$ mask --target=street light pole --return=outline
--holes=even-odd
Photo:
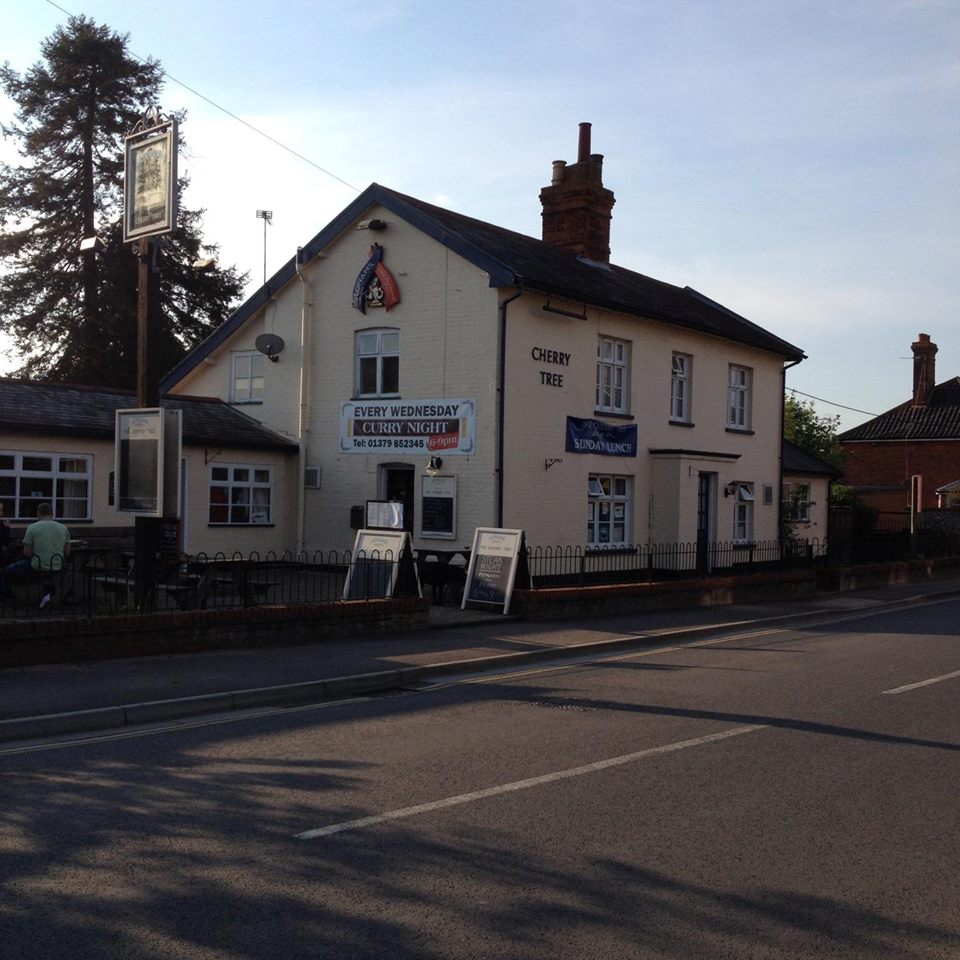
[[[263,230],[264,230],[263,243],[263,285],[266,286],[266,250],[267,228],[268,224],[272,224],[273,211],[269,210],[257,209],[256,214],[257,218],[263,219],[264,223]]]

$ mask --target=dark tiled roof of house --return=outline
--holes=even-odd
[[[916,406],[910,400],[858,426],[839,435],[840,442],[927,440],[960,440],[960,378],[954,377],[934,387],[930,400],[926,406]]]
[[[534,289],[578,303],[657,320],[754,347],[797,361],[804,358],[804,351],[688,287],[678,287],[612,264],[597,264],[537,239],[429,204],[374,183],[297,253],[301,264],[311,261],[374,205],[383,206],[489,274],[491,286]],[[253,316],[286,284],[296,276],[297,257],[283,267],[164,379],[164,389],[169,389]]]
[[[137,407],[135,395],[128,392],[89,387],[0,378],[0,431],[38,435],[113,438],[115,427],[115,410]],[[182,397],[163,397],[162,405],[182,411],[183,443],[191,445],[211,445],[249,449],[296,450],[297,444],[266,428],[257,421],[218,399]]]
[[[783,443],[783,470],[785,474],[820,475],[836,478],[841,476],[841,471],[819,458],[803,450],[785,437]]]

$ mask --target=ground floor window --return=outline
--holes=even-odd
[[[784,518],[799,522],[808,522],[810,518],[810,486],[805,483],[799,483],[785,482],[782,489],[783,513]]]
[[[742,483],[736,483],[736,498],[734,506],[734,519],[733,540],[740,542],[745,542],[751,540],[753,535],[753,519],[754,497],[752,484]]]
[[[55,518],[62,520],[91,520],[92,457],[87,455],[6,451],[0,453],[0,499],[7,519],[30,521],[36,519],[36,510],[40,503],[49,502],[53,508]]]
[[[587,546],[607,546],[624,545],[629,541],[630,523],[630,502],[631,478],[624,476],[602,475],[590,475],[588,479],[587,534]]]
[[[272,466],[222,465],[210,466],[209,509],[209,524],[244,525],[272,524],[273,520],[272,492],[273,488]]]

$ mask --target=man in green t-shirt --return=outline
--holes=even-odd
[[[65,559],[70,553],[70,535],[67,527],[53,519],[53,511],[49,502],[40,503],[37,509],[37,520],[28,526],[23,537],[23,559],[7,565],[0,580],[0,587],[4,586],[3,581],[6,577],[22,575],[32,572],[41,574],[61,571]],[[49,601],[49,596],[45,596],[42,605]]]

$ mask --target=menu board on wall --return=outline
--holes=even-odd
[[[421,482],[420,537],[427,539],[454,539],[456,535],[456,501],[457,485],[455,476],[423,476]]]
[[[461,608],[466,609],[468,603],[502,606],[504,614],[508,613],[520,552],[523,548],[524,531],[490,528],[476,528],[474,535]]]

